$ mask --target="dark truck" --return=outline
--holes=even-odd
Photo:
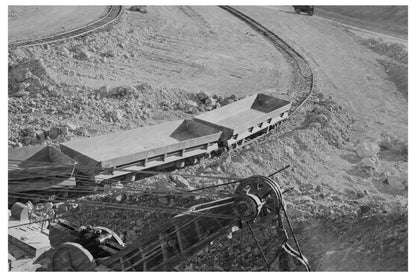
[[[293,9],[294,7],[296,13],[302,13],[300,12],[306,13],[311,16],[314,14],[314,6],[305,6],[307,5],[303,6],[299,5],[297,6],[293,6]]]

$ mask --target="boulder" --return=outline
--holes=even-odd
[[[86,48],[82,46],[79,46],[75,48],[74,47],[73,51],[76,55],[75,54],[75,58],[82,60],[89,60],[91,58],[91,54]]]
[[[17,70],[15,71],[13,76],[14,76],[15,81],[21,83],[19,82],[23,82],[30,77],[30,73],[29,72],[24,70],[25,69],[20,69],[22,70]]]
[[[110,95],[110,91],[107,85],[104,85],[100,87],[98,91],[98,92],[101,97],[105,97],[109,95]]]
[[[74,131],[78,128],[77,127],[75,124],[70,123],[66,123],[65,126],[67,128],[69,129],[67,130]]]
[[[51,139],[55,139],[59,137],[58,136],[60,135],[60,132],[59,127],[54,127],[50,128],[50,129],[48,133],[48,135]]]
[[[357,169],[366,176],[368,177],[373,176],[377,169],[377,157],[365,157],[367,158],[363,158],[363,160],[357,165]]]
[[[224,106],[232,103],[236,101],[235,100],[231,98],[227,98],[225,99],[221,102],[220,103],[221,106]]]
[[[216,101],[214,98],[210,97],[209,97],[205,99],[204,102],[206,105],[213,107],[215,107],[217,102]]]
[[[38,140],[43,141],[46,137],[45,132],[42,130],[39,130],[35,131],[36,136]]]
[[[318,122],[323,125],[328,122],[328,120],[327,116],[321,113],[322,114],[318,114],[315,119]]]
[[[309,183],[301,183],[303,184],[299,184],[299,189],[303,192],[311,192],[315,189],[314,188],[313,184]]]
[[[115,51],[112,49],[109,50],[104,53],[103,54],[104,57],[114,57],[115,55]]]
[[[60,49],[60,54],[67,57],[71,57],[71,53],[70,52],[66,47],[62,46]]]
[[[185,103],[185,110],[188,112],[193,112],[197,110],[198,109],[198,105],[195,101],[191,100],[187,100]]]
[[[64,126],[61,126],[57,129],[59,129],[59,134],[65,136],[69,135],[68,134],[68,128]]]
[[[120,121],[123,117],[123,112],[117,109],[110,111],[110,114],[109,114],[113,121]]]
[[[391,186],[397,188],[399,188],[403,186],[403,182],[402,178],[399,177],[399,176],[392,174],[387,177],[387,183]]]
[[[314,123],[310,123],[309,126],[312,128],[318,129],[318,130],[322,128],[322,127],[321,123],[317,122],[312,122]]]
[[[22,90],[20,90],[12,95],[15,97],[21,97],[28,96],[30,93],[28,91]]]
[[[372,157],[376,156],[379,152],[380,151],[380,147],[376,144],[368,141],[364,141],[356,145],[356,151],[357,155],[363,158],[368,157]]]
[[[371,208],[369,205],[364,205],[360,206],[360,214],[362,215],[366,213],[370,212]]]
[[[120,194],[116,196],[115,199],[116,202],[121,202],[125,200],[125,195],[121,194]]]
[[[211,97],[211,96],[208,92],[202,91],[200,91],[197,95],[198,99],[203,102],[205,101],[203,100],[205,100]]]

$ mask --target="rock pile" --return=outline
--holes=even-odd
[[[23,59],[9,64],[8,85],[8,89],[10,97],[22,97],[27,96],[31,93],[33,94],[37,93],[41,93],[46,90],[53,88],[54,81],[53,81],[55,74],[44,66],[43,61],[36,59]]]

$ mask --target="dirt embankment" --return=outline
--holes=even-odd
[[[364,39],[358,38],[359,42],[371,50],[375,52],[380,55],[378,62],[383,66],[388,77],[391,82],[394,83],[398,91],[404,96],[407,101],[408,97],[408,52],[404,45],[397,43],[386,42],[379,38],[374,38]]]
[[[408,33],[408,6],[316,6],[316,14],[323,17],[347,24],[374,31],[401,37],[407,39]]]

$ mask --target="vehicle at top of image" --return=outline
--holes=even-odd
[[[294,8],[296,13],[300,14],[301,12],[306,13],[311,16],[314,14],[314,6],[302,5],[297,5],[292,7]]]

